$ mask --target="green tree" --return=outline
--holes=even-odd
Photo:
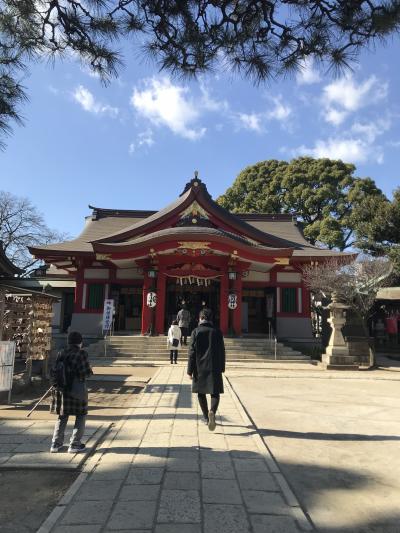
[[[400,187],[394,191],[392,201],[378,196],[373,196],[364,198],[353,212],[353,219],[356,230],[356,246],[365,252],[374,256],[381,256],[385,255],[389,256],[393,263],[396,274],[400,276]]]
[[[250,2],[246,0],[76,0],[0,0],[0,88],[6,91],[0,93],[0,131],[17,115],[23,89],[18,81],[18,71],[31,61],[72,53],[105,79],[115,74],[121,62],[121,55],[118,49],[122,38],[134,38],[137,45],[146,54],[154,58],[159,67],[181,75],[191,76],[215,69],[233,69],[257,82],[300,69],[305,58],[312,57],[318,62],[336,68],[348,67],[356,58],[361,50],[396,33],[400,25],[400,3],[396,0],[337,0],[330,2],[318,0],[258,0]]]
[[[372,179],[355,177],[354,173],[356,169],[354,165],[327,159],[314,159],[310,157],[300,157],[289,162],[270,160],[257,163],[244,169],[238,176],[233,184],[218,200],[222,206],[234,212],[294,213],[303,224],[305,237],[313,244],[321,243],[330,248],[346,249],[356,244],[355,228],[359,218],[354,216],[355,209],[367,199],[372,198],[382,201],[387,199]]]

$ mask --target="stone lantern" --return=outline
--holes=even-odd
[[[327,307],[331,313],[328,321],[331,326],[332,330],[328,345],[325,352],[322,356],[322,361],[326,366],[327,368],[337,366],[344,366],[349,365],[353,366],[349,352],[349,348],[345,341],[342,333],[342,329],[346,322],[346,312],[349,307],[338,300],[336,293],[332,293],[332,302]]]

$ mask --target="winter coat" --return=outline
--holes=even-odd
[[[191,336],[188,355],[188,366],[187,373],[193,376],[192,387],[192,392],[206,394],[216,394],[224,392],[222,374],[225,370],[225,347],[222,332],[211,324],[213,323],[205,322],[194,329]]]
[[[52,394],[52,399],[50,408],[50,412],[60,415],[86,415],[88,411],[88,401],[79,399],[73,397],[67,392],[63,392],[57,389],[53,389]],[[90,376],[93,372],[89,364],[87,352],[74,345],[68,345],[68,347],[60,351],[57,356],[57,360],[61,357],[65,359],[67,358],[69,363],[71,366],[71,372],[73,376],[81,381],[86,382],[86,378]]]
[[[178,312],[177,317],[179,327],[181,327],[188,328],[190,324],[191,319],[191,315],[189,311],[186,309],[182,309]]]
[[[167,340],[167,348],[171,350],[178,350],[181,346],[181,330],[179,326],[177,325],[171,325],[168,331]],[[173,345],[173,339],[177,339],[180,343],[176,346]]]

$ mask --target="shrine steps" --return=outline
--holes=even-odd
[[[167,340],[165,336],[146,337],[142,336],[113,336],[89,346],[89,355],[92,361],[100,362],[105,359],[111,364],[122,366],[128,364],[164,364],[169,361],[169,351],[167,347]],[[250,337],[234,338],[226,337],[225,342],[227,364],[245,363],[249,364],[278,362],[311,363],[311,358],[281,343],[272,341],[265,337]],[[180,359],[186,358],[188,348],[184,346],[180,351]]]

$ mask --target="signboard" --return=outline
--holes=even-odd
[[[147,295],[147,306],[151,308],[152,308],[156,307],[157,301],[157,294],[154,292],[149,292]]]
[[[8,399],[8,403],[10,403],[11,397],[11,392],[13,380],[13,375],[15,355],[15,343],[11,341],[0,341],[0,391],[4,392],[5,391],[9,391]]]
[[[105,299],[104,301],[103,316],[103,328],[102,326],[103,331],[110,331],[112,327],[113,318],[114,312],[114,300],[112,299]]]
[[[231,309],[236,309],[238,304],[237,303],[237,295],[232,293],[228,295],[228,308]]]

